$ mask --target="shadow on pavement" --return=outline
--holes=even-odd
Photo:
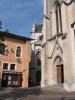
[[[43,93],[40,88],[35,88],[37,89],[33,88],[26,89],[20,88],[10,88],[12,89],[8,88],[2,88],[1,90],[0,88],[1,93],[0,94],[0,100],[7,100],[5,99],[10,100],[21,100],[17,98],[22,98],[28,96],[29,95],[33,95],[37,96],[41,94],[43,94]]]
[[[60,100],[66,100],[66,97],[65,97],[67,94],[70,95],[71,93],[66,93],[65,91],[64,93],[59,93],[59,92],[52,92],[52,91],[43,90],[40,87],[31,87],[32,88],[24,89],[24,88],[2,88],[2,89],[0,89],[0,100],[31,100],[31,99],[26,99],[26,97],[30,97],[31,98],[31,97],[36,97],[37,98],[37,97],[40,97],[40,98],[43,97],[44,98],[45,96],[53,96],[54,97],[54,95],[61,95],[64,94],[60,99]],[[75,100],[75,99],[67,99],[67,100]],[[44,99],[44,100],[51,100],[51,99]],[[52,100],[55,100],[55,99],[52,99]],[[74,95],[75,93],[73,93]],[[22,99],[22,98],[24,98]],[[35,100],[33,99],[33,100]],[[44,97],[43,96],[44,96]],[[37,99],[38,100],[38,99]],[[43,99],[42,99],[43,100]],[[57,99],[56,99],[57,100]]]
[[[21,89],[15,88],[11,89],[2,89],[2,91],[6,91],[1,93],[0,94],[0,100],[6,100],[4,99],[13,100],[17,100],[15,99],[19,100],[17,99],[23,97],[28,90],[29,89],[23,89],[19,88]],[[10,98],[12,99],[7,99]]]

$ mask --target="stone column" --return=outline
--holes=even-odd
[[[41,65],[41,87],[45,87],[45,47],[42,48],[41,57],[41,62],[42,60]]]
[[[31,35],[31,38],[34,39],[34,40],[31,41],[32,46],[32,50],[35,51],[35,33],[36,26],[35,23],[33,23]]]

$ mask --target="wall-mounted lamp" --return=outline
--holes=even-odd
[[[23,71],[26,71],[26,68],[24,68]]]
[[[11,48],[11,52],[14,52],[14,50],[15,49]]]

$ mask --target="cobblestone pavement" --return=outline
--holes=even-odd
[[[13,88],[9,87],[11,88],[1,88],[0,91],[0,100],[75,100],[75,92],[73,92],[69,93],[63,90],[61,91],[56,89],[56,90],[51,89],[47,88],[40,89],[42,88],[38,87],[35,87],[26,89],[20,88]]]

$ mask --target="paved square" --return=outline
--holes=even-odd
[[[55,89],[55,90],[50,88],[46,88],[48,87],[42,89],[39,87],[33,87],[28,89],[18,88],[13,88],[9,87],[11,88],[1,88],[0,91],[0,100],[75,100],[75,92],[73,92],[69,93],[63,90],[60,91],[59,89]]]

